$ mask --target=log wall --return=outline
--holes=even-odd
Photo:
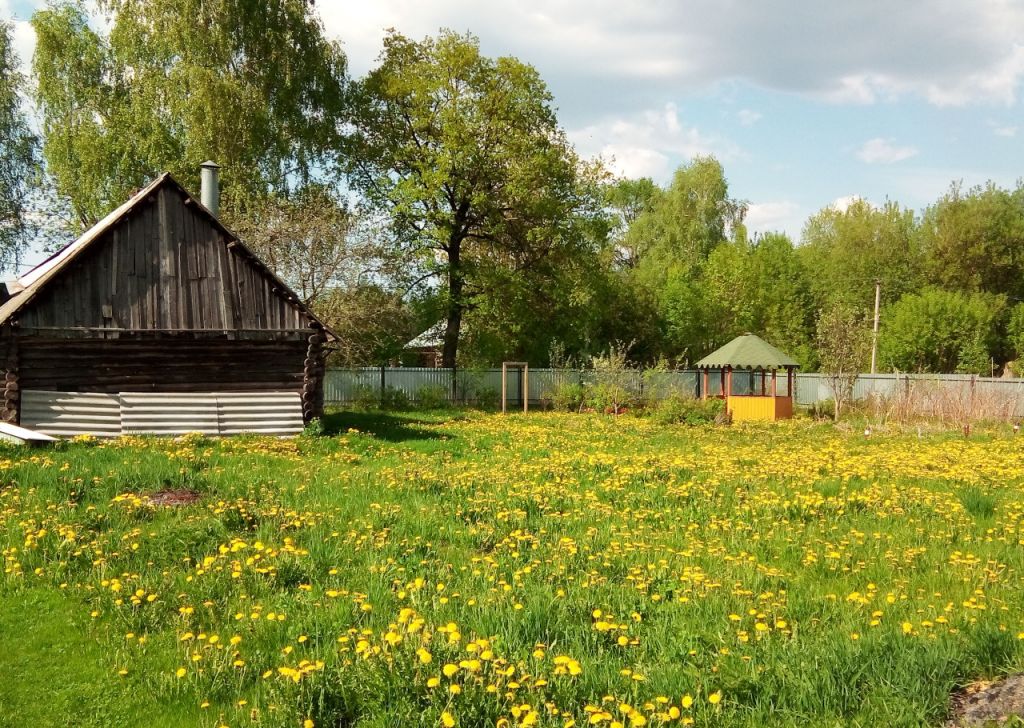
[[[86,392],[198,392],[221,391],[293,391],[301,395],[306,378],[305,365],[308,343],[305,339],[294,341],[252,341],[232,339],[193,340],[177,338],[155,339],[49,339],[38,337],[24,337],[18,342],[19,386],[23,389]]]

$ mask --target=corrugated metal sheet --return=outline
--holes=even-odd
[[[928,388],[940,390],[949,398],[959,398],[968,401],[972,394],[980,400],[986,398],[1000,402],[1005,416],[1024,417],[1024,379],[981,377],[964,374],[860,374],[854,384],[853,399],[860,401],[876,396],[885,397],[916,391],[920,399],[927,400]],[[797,374],[797,404],[805,406],[830,399],[834,396],[826,375],[818,373]]]
[[[86,434],[111,437],[127,434],[146,434],[172,436],[195,432],[213,436],[255,433],[278,436],[296,435],[303,430],[301,399],[296,392],[270,392],[144,393],[92,394],[25,390],[22,394],[22,426],[53,436],[66,437]]]
[[[39,391],[35,390],[23,390],[21,394],[21,426],[57,437],[72,437],[78,435],[117,436],[121,434],[121,408],[118,395],[112,394]]]
[[[877,395],[887,396],[899,392],[898,388],[927,382],[953,393],[969,393],[972,375],[911,375],[887,373],[859,375],[855,385],[854,399],[861,400]],[[328,370],[325,383],[325,402],[337,405],[351,404],[364,396],[372,399],[380,395],[382,372],[380,368]],[[688,395],[698,395],[698,373],[692,370],[663,372],[633,371],[618,375],[625,386],[634,392],[657,398],[676,392]],[[416,403],[423,388],[443,388],[451,400],[451,369],[402,367],[383,369],[384,386],[403,391],[411,402]],[[529,370],[529,397],[532,405],[538,403],[549,396],[559,381],[595,383],[601,376],[593,370],[535,369]],[[501,369],[461,370],[456,371],[458,401],[474,403],[486,392],[496,402],[501,390]],[[1024,379],[1005,379],[973,377],[975,394],[1006,399],[1006,407],[1018,416],[1024,416]],[[833,398],[826,375],[817,373],[798,373],[795,378],[796,403],[805,406]],[[720,379],[715,371],[709,378],[709,395],[721,394]],[[734,391],[741,391],[747,384],[741,379],[749,373],[734,372]],[[510,400],[515,401],[518,393],[513,393],[518,378],[509,375]],[[777,379],[778,394],[786,394],[785,376]]]
[[[179,435],[197,431],[207,435],[220,435],[218,419],[218,395],[214,393],[148,393],[122,393],[120,397],[122,434]]]
[[[219,435],[230,435],[244,433],[255,433],[280,436],[295,435],[303,430],[302,408],[300,395],[294,392],[264,392],[255,394],[251,393],[220,393],[216,394],[219,429]]]
[[[368,368],[327,370],[325,381],[325,402],[333,404],[349,404],[364,398],[377,398],[381,393],[382,371],[379,367]],[[442,390],[451,401],[452,370],[443,368],[389,367],[383,369],[384,388],[401,390],[412,403],[417,403],[423,389]],[[636,370],[617,375],[625,387],[637,394],[652,389],[664,395],[672,391],[696,395],[697,375],[695,371],[643,372]],[[501,368],[477,370],[456,370],[456,397],[459,402],[475,402],[482,398],[497,400],[501,391]],[[528,375],[529,398],[531,403],[537,403],[549,397],[559,382],[595,383],[601,375],[593,370],[541,369],[530,368]],[[510,402],[519,399],[520,371],[509,369],[508,380]]]

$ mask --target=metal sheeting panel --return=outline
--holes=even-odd
[[[24,427],[53,436],[64,437],[87,434],[97,436],[114,437],[124,434],[141,434],[173,436],[196,432],[212,436],[251,433],[279,436],[295,435],[303,430],[301,398],[297,392],[279,392],[142,393],[98,394],[24,390],[22,394],[21,422]]]
[[[23,390],[21,394],[21,426],[55,437],[72,437],[78,435],[117,436],[121,434],[121,408],[118,395],[112,394]]]
[[[443,368],[423,368],[405,367],[327,370],[323,392],[325,401],[334,404],[351,404],[363,397],[379,397],[382,386],[403,391],[411,403],[418,403],[422,389],[442,390],[448,399],[452,400],[452,370]],[[670,392],[696,395],[697,373],[693,371],[642,372],[638,370],[631,370],[618,376],[620,384],[636,394],[653,388],[656,396],[663,396]],[[456,401],[474,403],[484,398],[497,400],[501,391],[501,369],[458,369],[456,373]],[[530,368],[528,375],[529,399],[534,405],[549,397],[559,384],[568,382],[593,383],[601,377],[592,370]],[[508,382],[510,399],[516,402],[519,398],[520,376],[518,370],[510,368]]]
[[[298,434],[304,427],[300,395],[294,392],[263,392],[259,393],[217,393],[218,422],[221,436],[244,433],[255,433],[281,436]]]
[[[179,435],[197,431],[207,435],[219,435],[218,404],[218,395],[214,393],[120,393],[122,434]]]

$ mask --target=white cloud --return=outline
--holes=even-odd
[[[762,113],[748,109],[742,109],[737,113],[737,117],[741,125],[746,126],[751,126],[762,118]]]
[[[1016,136],[1019,127],[1015,125],[1001,125],[992,123],[991,125],[993,133],[997,136],[1008,138],[1012,138]]]
[[[803,215],[799,204],[791,201],[786,200],[768,202],[750,203],[745,220],[747,228],[750,233],[762,233],[781,231],[788,233],[791,237],[799,234],[803,219]]]
[[[839,212],[844,214],[855,202],[867,201],[862,196],[855,194],[848,195],[839,197],[832,201],[829,206]]]
[[[680,162],[698,155],[714,155],[721,161],[733,159],[740,155],[740,149],[735,143],[712,134],[706,134],[695,127],[685,125],[675,104],[667,104],[661,109],[654,109],[622,118],[607,119],[569,132],[569,138],[584,156],[600,156],[608,161],[612,171],[619,175],[629,177],[649,176],[658,181],[667,181],[674,169]]]
[[[890,164],[905,160],[915,156],[920,152],[913,146],[896,146],[892,140],[878,137],[866,141],[857,152],[857,157],[862,161],[868,164]]]
[[[1014,104],[1024,77],[1024,4],[1006,0],[901,0],[860,0],[855,3],[826,3],[797,0],[745,4],[740,12],[715,0],[686,0],[681,2],[596,0],[586,4],[571,0],[494,0],[488,4],[468,0],[377,0],[373,2],[318,3],[327,30],[345,41],[355,74],[367,70],[379,51],[383,29],[392,26],[413,37],[436,33],[441,25],[478,34],[488,54],[513,54],[536,65],[564,103],[569,98],[593,108],[619,103],[636,108],[636,99],[670,98],[680,92],[736,80],[839,102],[864,104],[911,95],[940,106],[980,103]]]
[[[13,47],[19,59],[23,72],[27,74],[30,70],[32,57],[35,48],[36,40],[35,32],[27,18],[15,13],[10,0],[0,0],[0,21],[5,21],[10,23],[12,27],[12,35]],[[40,8],[43,3],[39,3]]]
[[[18,56],[23,72],[28,75],[31,68],[32,57],[34,53],[36,42],[36,37],[35,32],[30,23],[27,21],[18,20],[13,22],[12,34],[13,46]]]
[[[926,96],[930,102],[938,106],[963,106],[974,101],[989,101],[1011,106],[1016,102],[1018,87],[1024,74],[1024,45],[1015,44],[1011,52],[988,67],[969,74],[950,83],[928,83]]]

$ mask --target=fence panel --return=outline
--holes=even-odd
[[[452,392],[452,370],[444,368],[371,367],[367,368],[327,370],[325,380],[325,403],[346,406],[362,399],[379,397],[384,387],[399,390],[412,402],[417,402],[424,388],[445,392],[446,399],[470,403],[481,401],[498,403],[501,390],[501,369],[455,370],[456,388]],[[956,400],[965,403],[984,400],[989,408],[1005,412],[1007,416],[1024,417],[1024,379],[1005,379],[956,374],[859,374],[854,386],[853,399],[858,400],[912,393]],[[691,396],[699,395],[699,372],[692,370],[660,372],[632,370],[614,375],[617,382],[635,394],[657,399],[676,393]],[[530,368],[528,378],[528,396],[531,404],[536,405],[549,398],[559,383],[576,382],[593,385],[600,381],[602,374],[593,370],[575,370]],[[798,373],[795,379],[795,397],[797,405],[806,406],[834,398],[827,376],[820,373]],[[519,401],[520,392],[512,391],[519,379],[510,375],[508,396],[511,402]],[[711,394],[717,394],[717,378],[711,376]]]

